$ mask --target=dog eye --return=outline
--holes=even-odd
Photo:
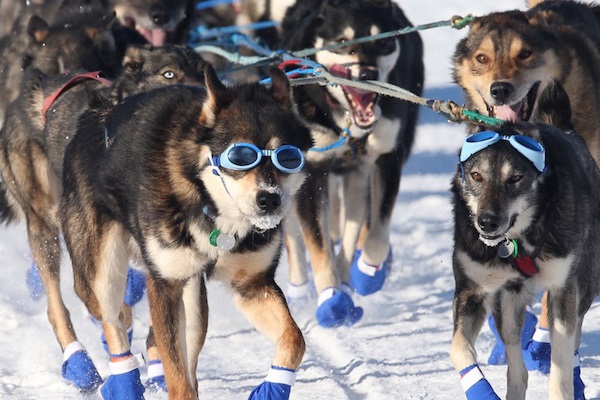
[[[480,54],[476,56],[476,60],[480,63],[483,64],[487,64],[489,61],[489,57],[483,54]]]
[[[481,182],[483,179],[483,178],[480,173],[476,172],[471,172],[470,174],[471,178],[477,182]]]
[[[518,58],[522,60],[526,60],[527,59],[531,56],[533,52],[530,50],[523,50],[518,54]]]
[[[162,75],[167,79],[173,79],[175,77],[175,73],[174,72],[169,70],[169,71],[164,72]]]
[[[514,174],[516,175],[512,175],[509,179],[509,183],[513,184],[519,182],[523,177],[522,175]]]

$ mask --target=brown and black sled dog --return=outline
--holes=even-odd
[[[596,162],[600,162],[600,126],[592,116],[600,114],[600,23],[597,17],[600,13],[600,6],[567,0],[553,1],[530,1],[531,5],[539,3],[527,11],[510,11],[493,13],[474,19],[470,25],[468,35],[458,44],[453,57],[453,78],[465,92],[468,107],[506,121],[530,121],[535,112],[537,98],[552,79],[557,80],[568,94],[572,111],[572,121],[576,131],[582,136]]]
[[[83,346],[79,343],[67,308],[63,301],[60,285],[60,230],[57,212],[62,186],[62,168],[65,149],[77,130],[78,117],[94,103],[103,99],[111,105],[125,97],[139,92],[174,83],[203,85],[203,70],[205,63],[192,49],[182,46],[168,46],[163,48],[129,47],[123,63],[123,74],[109,87],[110,82],[97,76],[97,72],[78,74],[74,72],[69,75],[47,76],[36,69],[26,71],[22,92],[8,107],[5,123],[0,132],[0,222],[26,221],[30,248],[48,298],[48,316],[63,354],[63,376],[84,391],[95,390],[101,381],[91,361],[82,366],[73,359],[85,357]]]
[[[60,219],[73,267],[76,291],[94,318],[102,322],[111,358],[111,375],[101,389],[105,397],[113,394],[119,398],[142,398],[137,358],[131,355],[126,330],[119,317],[125,286],[128,261],[132,256],[148,269],[147,285],[154,336],[163,362],[170,399],[197,399],[196,369],[198,356],[206,336],[208,312],[205,278],[213,278],[225,282],[231,289],[237,306],[253,325],[275,344],[275,356],[266,379],[253,393],[252,398],[276,386],[288,395],[304,352],[303,336],[290,314],[283,294],[273,279],[282,249],[282,221],[303,181],[303,154],[312,144],[309,130],[298,117],[292,102],[289,83],[283,72],[273,69],[271,89],[257,83],[228,88],[219,81],[211,66],[205,70],[206,89],[181,86],[161,89],[130,97],[111,111],[103,124],[98,124],[99,116],[91,112],[81,119],[79,132],[67,148],[64,167],[64,189],[60,207]]]

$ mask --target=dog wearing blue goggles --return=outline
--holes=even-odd
[[[523,156],[530,161],[533,165],[541,174],[546,170],[545,157],[545,149],[540,143],[529,137],[522,135],[513,135],[505,136],[493,131],[483,131],[469,136],[465,140],[462,146],[459,159],[461,164],[467,160],[473,155],[478,152],[502,140],[506,141]]]
[[[236,143],[229,146],[224,152],[217,156],[210,156],[209,160],[216,174],[219,174],[214,169],[223,168],[238,171],[244,171],[252,169],[259,165],[263,157],[270,157],[272,162],[277,169],[283,172],[291,174],[301,171],[304,165],[304,157],[300,149],[294,146],[288,145],[283,145],[273,150],[259,149],[256,145],[249,143]]]

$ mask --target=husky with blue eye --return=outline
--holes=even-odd
[[[528,373],[522,358],[521,335],[526,305],[531,304],[535,290],[541,288],[548,292],[549,328],[552,349],[548,399],[584,399],[584,386],[580,379],[574,382],[574,375],[579,376],[579,349],[583,319],[600,289],[600,171],[582,139],[573,131],[564,131],[555,126],[571,125],[567,93],[553,80],[538,99],[536,120],[553,125],[520,123],[505,125],[492,131],[483,131],[469,136],[462,145],[457,173],[452,183],[455,222],[453,267],[456,284],[453,307],[454,327],[451,351],[451,357],[456,369],[461,372],[461,383],[468,399],[499,399],[477,365],[475,341],[489,311],[493,316],[499,333],[505,345],[508,365],[507,399],[525,399]]]
[[[267,394],[277,392],[277,399],[287,399],[304,352],[304,337],[290,315],[284,296],[274,279],[282,248],[282,221],[304,179],[304,153],[312,144],[309,131],[297,114],[292,101],[289,82],[283,72],[273,69],[271,88],[255,83],[231,88],[223,85],[210,65],[205,71],[206,89],[182,86],[159,89],[130,97],[103,116],[103,110],[92,110],[80,119],[79,131],[66,150],[60,217],[73,268],[76,291],[94,318],[102,322],[111,358],[111,374],[101,390],[106,399],[140,399],[143,391],[139,376],[140,358],[132,356],[125,328],[119,316],[126,280],[127,261],[134,256],[148,271],[148,295],[152,324],[152,336],[160,352],[170,399],[197,399],[196,365],[206,336],[208,317],[205,279],[220,279],[230,288],[237,306],[256,328],[275,343],[275,356],[266,380],[251,393],[251,399],[275,399]]]

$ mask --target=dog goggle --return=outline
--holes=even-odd
[[[545,149],[540,143],[529,137],[521,135],[516,135],[502,136],[496,132],[488,131],[484,131],[469,136],[465,140],[461,149],[460,156],[460,163],[464,162],[474,154],[502,140],[508,141],[512,147],[531,162],[540,173],[545,171]]]
[[[219,167],[239,171],[249,170],[257,166],[261,161],[264,156],[270,157],[272,162],[276,168],[285,173],[295,173],[301,170],[304,165],[304,157],[299,148],[289,145],[285,145],[273,150],[260,149],[253,144],[247,143],[238,143],[230,145],[220,156],[211,156],[211,164],[215,167]]]

